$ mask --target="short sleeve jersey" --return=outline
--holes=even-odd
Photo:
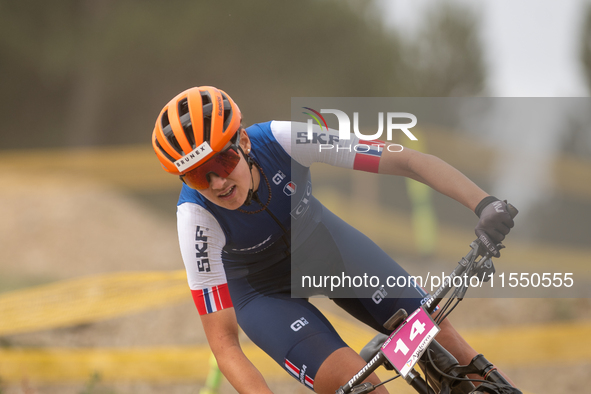
[[[263,211],[260,204],[253,203],[238,210],[229,210],[213,204],[195,190],[183,185],[177,208],[177,222],[180,247],[194,301],[200,314],[210,313],[233,306],[227,283],[229,278],[239,278],[258,272],[285,258],[308,238],[320,219],[320,202],[313,197],[309,166],[316,161],[341,167],[373,172],[377,172],[383,145],[381,141],[361,141],[352,134],[349,139],[339,139],[338,131],[322,129],[315,126],[310,130],[307,124],[282,121],[271,121],[250,126],[246,130],[251,141],[250,155],[260,168],[262,172],[257,192],[261,203],[268,206]]]

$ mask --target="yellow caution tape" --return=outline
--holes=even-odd
[[[209,360],[210,350],[208,346],[185,346],[187,347],[123,348],[72,349],[60,348],[30,349],[0,349],[0,375],[5,382],[18,382],[25,378],[37,382],[58,383],[87,381],[92,374],[99,374],[102,382],[127,381],[137,381],[157,383],[162,382],[204,381],[209,371]],[[254,345],[250,344],[243,347],[245,353],[266,377],[282,379],[287,373],[268,356]]]
[[[205,345],[180,347],[77,349],[0,349],[0,375],[5,382],[18,382],[25,378],[35,382],[60,383],[87,381],[92,374],[99,374],[103,382],[128,381],[140,381],[148,383],[177,382],[204,382],[209,370],[210,349]],[[492,330],[483,330],[468,332],[463,336],[479,351],[486,355],[488,359],[503,367],[517,366],[521,367],[551,365],[559,360],[561,366],[571,365],[591,359],[591,322],[554,324],[537,327],[510,327]],[[371,329],[327,313],[328,318],[337,329],[345,341],[358,351],[374,334]],[[268,380],[291,380],[290,376],[268,356],[252,344],[245,344],[242,350]],[[408,387],[404,382],[397,382],[397,389],[406,394]],[[377,372],[382,379],[392,375],[388,371]]]
[[[71,280],[12,292],[0,295],[0,335],[52,328],[97,321],[185,300],[189,295],[184,271],[167,272],[137,272],[108,274]],[[90,376],[98,373],[104,382],[124,381],[163,382],[204,381],[209,370],[210,351],[207,345],[187,347],[68,349],[64,348],[22,349],[0,349],[0,378],[7,382],[18,382],[25,378],[36,382],[59,383],[88,381]],[[475,349],[500,366],[550,365],[560,360],[561,366],[591,361],[591,321],[556,324],[533,327],[513,327],[463,332],[464,337]],[[351,319],[326,313],[327,317],[350,346],[358,352],[373,336],[374,331]],[[246,354],[268,380],[290,380],[289,375],[268,356],[251,343],[242,346]],[[407,385],[397,382],[398,389],[405,394]],[[379,377],[386,377],[389,373],[383,372]]]
[[[92,322],[165,305],[187,299],[190,295],[184,270],[169,272],[136,272],[107,274],[76,279],[0,294],[0,335],[6,335]]]

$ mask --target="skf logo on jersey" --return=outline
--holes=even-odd
[[[272,180],[274,184],[279,185],[283,180],[286,176],[282,171],[278,170],[278,172],[273,176]]]
[[[312,186],[310,181],[308,181],[306,187],[305,191],[303,194],[301,199],[294,209],[290,213],[293,218],[297,219],[303,215],[308,209],[312,192]]]
[[[290,181],[284,186],[283,191],[287,196],[291,196],[294,194],[295,194],[297,188],[296,184],[292,181]]]
[[[197,263],[197,268],[199,272],[210,272],[211,270],[209,262],[207,248],[208,250],[208,242],[207,244],[208,237],[203,235],[204,233],[200,226],[197,226],[196,229],[195,243]]]
[[[303,317],[302,317],[291,324],[290,327],[292,330],[297,332],[298,331],[308,324],[307,320]]]
[[[387,295],[387,293],[383,286],[373,294],[372,299],[375,302],[373,303],[379,304]]]

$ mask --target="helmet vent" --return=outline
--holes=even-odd
[[[227,131],[228,127],[232,120],[233,111],[231,109],[231,104],[228,97],[223,93],[222,92],[223,102],[223,118],[223,130]],[[230,131],[233,132],[235,131]]]
[[[203,141],[206,142],[211,143],[211,135],[210,137],[211,132],[212,116],[213,106],[211,98],[209,92],[203,91],[201,92],[203,111]]]
[[[196,148],[194,133],[193,131],[191,118],[190,116],[188,102],[187,98],[185,98],[179,102],[178,106],[178,110],[180,118],[181,124],[185,133],[185,135],[193,149]]]
[[[162,154],[163,154],[172,162],[176,161],[173,157],[168,154],[162,147],[156,138],[154,140],[155,144],[158,148]]]
[[[177,152],[184,155],[183,151],[175,136],[169,121],[168,115],[168,111],[165,111],[161,118],[161,125],[164,135],[168,141]]]

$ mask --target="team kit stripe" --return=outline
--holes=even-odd
[[[381,157],[382,152],[383,152],[384,145],[385,144],[380,141],[364,141],[360,140],[359,143],[360,145],[364,145],[368,147],[369,148],[358,148],[358,153],[366,155],[369,155]]]
[[[233,306],[230,296],[227,284],[222,284],[224,285],[214,286],[209,288],[205,288],[201,290],[191,290],[192,295],[199,314],[202,315],[215,312]]]
[[[376,148],[380,147],[380,151],[383,150],[384,145],[385,147],[385,142],[384,142],[380,140],[359,140],[359,144],[363,144],[378,149]]]
[[[299,372],[300,372],[299,368],[298,368],[286,359],[285,360],[285,366],[288,371],[295,375],[296,378],[299,378]]]
[[[368,172],[377,173],[379,166],[380,156],[366,155],[361,153],[357,153],[354,160],[353,167],[356,170],[364,171]]]
[[[298,368],[292,363],[289,360],[285,359],[285,363],[284,364],[286,369],[293,374],[296,379],[300,380],[300,369]],[[304,380],[304,384],[312,389],[313,389],[314,380],[309,376],[305,374]]]
[[[384,142],[377,140],[360,140],[358,145],[364,145],[368,148],[359,148],[355,156],[353,167],[356,170],[377,173],[379,166],[379,162],[385,145]]]

